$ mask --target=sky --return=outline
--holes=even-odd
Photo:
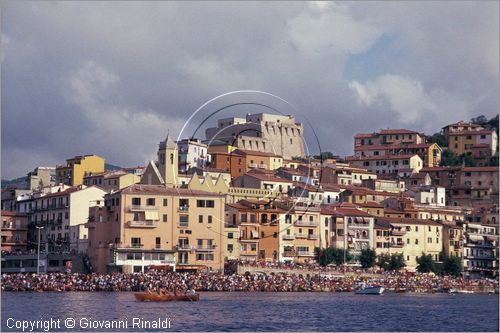
[[[233,102],[269,104],[284,114],[294,114],[304,124],[305,140],[310,152],[330,151],[343,156],[353,154],[353,134],[360,132],[373,132],[385,128],[406,128],[432,134],[447,124],[481,115],[493,117],[499,109],[499,1],[355,2],[43,2],[1,1],[1,170],[3,180],[23,176],[37,166],[63,164],[67,158],[84,154],[99,154],[109,163],[126,167],[142,165],[155,158],[158,144],[169,133],[175,137],[189,137],[203,120],[208,127],[215,125],[217,117],[269,111],[261,107],[249,105],[231,108],[206,120],[211,112]],[[222,96],[195,113],[207,101],[226,93],[239,90],[254,90],[268,93],[242,93]],[[205,139],[202,129],[195,136]]]

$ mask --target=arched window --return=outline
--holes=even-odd
[[[174,155],[172,152],[170,155],[170,163],[173,164],[174,162]]]

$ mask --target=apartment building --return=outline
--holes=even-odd
[[[18,213],[14,211],[10,211],[2,210],[1,213],[2,222],[1,227],[1,250],[4,251],[11,252],[26,251],[27,249],[28,241],[27,237],[28,229],[28,219],[26,214]]]
[[[431,220],[426,219],[404,218],[378,218],[377,220],[386,222],[396,229],[396,234],[393,230],[393,236],[391,240],[391,253],[403,253],[407,268],[415,270],[418,265],[416,259],[424,253],[432,255],[433,259],[438,262],[440,253],[443,249],[443,228],[441,224]]]
[[[463,224],[465,239],[463,257],[463,264],[466,276],[473,278],[480,277],[494,277],[498,276],[498,226],[481,224],[473,222],[467,222]]]
[[[83,180],[83,184],[87,186],[96,186],[101,188],[105,191],[109,193],[110,192],[117,191],[121,189],[140,182],[141,177],[139,175],[127,172],[123,170],[115,170],[99,173],[91,173],[86,175]]]
[[[256,170],[252,170],[240,176],[233,180],[233,186],[237,187],[246,188],[252,188],[266,190],[272,190],[279,193],[287,193],[293,186],[293,182],[287,179],[282,178],[275,175],[274,172]]]
[[[56,167],[39,166],[32,171],[27,174],[28,181],[30,190],[34,190],[43,187],[50,186],[55,184],[56,176]]]
[[[489,156],[493,156],[498,153],[498,137],[496,131],[485,129],[479,125],[462,121],[445,126],[442,130],[448,141],[448,148],[456,154],[458,155],[467,154],[473,154],[481,159],[485,159]],[[484,147],[483,145],[488,145],[490,151],[482,153]]]
[[[88,187],[82,185],[72,187],[56,192],[46,194],[34,198],[32,205],[32,213],[29,221],[31,225],[30,233],[32,236],[32,243],[36,242],[35,236],[36,232],[35,226],[43,226],[41,237],[41,246],[48,252],[69,252],[84,253],[87,249],[87,242],[88,234],[84,226],[88,222],[89,216],[89,207],[98,206],[102,206],[106,192],[100,188],[94,186]]]
[[[379,175],[385,175],[385,174],[395,177],[403,170],[409,170],[412,172],[419,172],[423,167],[423,160],[418,154],[409,154],[407,155],[374,156],[357,157],[355,156],[347,157],[347,159],[353,166],[366,169]]]
[[[56,166],[56,177],[57,183],[62,183],[67,185],[74,186],[83,185],[83,177],[91,173],[100,173],[105,171],[105,159],[95,155],[85,155],[83,156],[76,156],[72,158],[66,160],[66,165],[60,165]]]
[[[347,249],[352,254],[356,256],[361,255],[361,249],[374,249],[374,216],[358,208],[354,205],[344,203],[339,205],[323,205],[320,212],[323,216],[328,215],[332,218],[329,226],[330,246],[343,249]]]
[[[232,117],[218,120],[217,127],[207,128],[206,133],[207,140],[220,140],[244,150],[249,150],[258,151],[276,154],[286,159],[290,159],[297,156],[304,156],[303,127],[301,123],[297,122],[294,116],[290,115],[279,115],[263,113],[247,114],[245,118]]]
[[[224,152],[216,152],[212,153],[212,167],[230,172],[233,179],[251,170],[274,170],[283,166],[283,159],[281,156],[268,152],[237,149],[228,153]]]
[[[425,166],[433,167],[435,166],[439,166],[442,156],[442,149],[437,143],[421,143],[419,144],[396,144],[374,145],[364,145],[355,147],[354,155],[357,157],[391,156],[402,155],[419,155],[423,161]]]
[[[190,169],[194,167],[204,169],[210,164],[211,158],[208,152],[208,146],[199,139],[184,139],[176,142],[178,150],[178,166],[179,172],[185,172]]]
[[[418,144],[425,143],[425,135],[419,133],[411,130],[403,129],[383,129],[378,132],[372,133],[360,133],[355,135],[354,140],[354,148],[366,146],[390,145],[405,144]]]
[[[224,230],[224,195],[181,188],[168,188],[162,185],[147,185],[135,184],[116,192],[105,195],[105,207],[92,211],[93,218],[87,225],[89,232],[89,256],[94,266],[101,272],[116,270],[126,272],[142,272],[149,266],[167,266],[177,270],[185,270],[210,269],[219,271],[223,268],[224,244],[223,240]]]

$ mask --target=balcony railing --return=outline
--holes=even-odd
[[[128,225],[129,227],[142,228],[154,228],[158,227],[158,223],[157,221],[153,221],[148,220],[144,221],[128,221]]]
[[[256,168],[257,166],[257,164],[253,163],[248,163],[248,167],[252,168]]]
[[[283,254],[284,257],[294,257],[296,256],[296,252],[294,251],[284,251]]]
[[[188,244],[178,244],[177,249],[177,250],[182,251],[189,251],[191,250],[191,246]]]
[[[295,225],[298,226],[318,226],[319,223],[316,221],[299,221],[299,220],[295,222]]]
[[[317,240],[319,239],[319,235],[309,234],[308,237],[309,240]]]
[[[391,243],[390,246],[393,247],[403,247],[404,245],[404,243],[402,242],[399,242],[395,243]]]
[[[198,251],[214,251],[216,247],[215,245],[206,245],[204,246],[199,246],[195,249]]]
[[[397,236],[403,236],[407,233],[406,232],[405,230],[392,230],[391,233],[392,235]]]
[[[307,238],[307,234],[304,234],[298,233],[294,236],[297,238]]]
[[[259,163],[258,168],[262,169],[266,169],[267,167],[267,165],[265,164],[260,164]]]
[[[297,252],[297,256],[311,256],[312,254],[308,251],[297,251],[296,254]]]
[[[132,248],[143,248],[144,246],[144,244],[137,243],[133,243],[129,246]]]
[[[2,244],[5,245],[10,245],[14,244],[19,245],[25,245],[27,244],[27,240],[22,240],[11,238],[5,238],[7,239],[2,239]]]
[[[189,206],[179,206],[178,209],[179,212],[188,212],[189,210]]]
[[[295,236],[293,235],[286,235],[286,234],[282,236],[283,240],[294,240],[295,238]]]
[[[257,251],[255,250],[240,250],[240,255],[250,255],[252,256],[257,255]]]
[[[129,206],[128,207],[129,211],[139,211],[154,210],[158,210],[158,208],[157,206],[141,205],[131,205]]]

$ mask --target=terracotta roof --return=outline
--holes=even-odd
[[[355,134],[354,138],[372,138],[377,136],[377,133],[357,133],[359,134]]]
[[[13,216],[24,217],[28,215],[21,213],[14,211],[5,210],[1,210],[1,216]]]
[[[315,186],[301,182],[294,181],[293,183],[294,187],[296,187],[308,190],[310,192],[324,192],[324,191],[321,187],[317,186]]]
[[[476,127],[480,127],[480,125],[472,123],[469,123],[462,120],[461,120],[456,123],[451,124],[444,127],[442,128],[446,128],[452,126],[467,126]]]
[[[263,181],[283,182],[284,183],[293,183],[292,181],[287,179],[283,178],[277,176],[272,173],[268,173],[260,171],[255,170],[254,172],[253,170],[243,174]]]
[[[470,131],[467,130],[463,131],[450,132],[449,135],[450,136],[455,136],[474,135],[491,134],[496,131],[493,130],[483,129],[480,130],[476,130]]]
[[[325,206],[321,206],[321,214],[326,215],[348,216],[363,217],[373,217],[372,215],[367,213],[367,212],[361,210],[353,207],[343,207],[332,205],[323,205]]]
[[[442,225],[434,221],[426,219],[405,218],[390,218],[384,217],[382,218],[377,218],[377,220],[385,221],[390,223],[393,224],[393,223],[411,225],[425,225],[436,226],[440,226]]]
[[[417,132],[412,130],[404,129],[383,129],[378,132],[382,135],[393,134],[420,134]]]
[[[499,171],[499,167],[493,166],[485,166],[483,167],[466,167],[462,168],[462,171],[467,172],[497,172]]]
[[[374,229],[391,229],[391,227],[390,223],[387,222],[382,220],[375,219],[374,225]]]
[[[145,194],[162,195],[185,196],[209,196],[222,197],[223,195],[216,193],[204,191],[194,190],[189,189],[185,188],[167,188],[163,185],[150,185],[134,184],[125,188],[120,191],[121,193],[132,194]]]
[[[392,160],[407,159],[415,156],[419,156],[416,154],[403,154],[405,155],[400,155],[380,156],[366,156],[362,157],[350,156],[345,158],[349,161],[355,161],[376,160]]]
[[[335,192],[340,192],[343,190],[338,185],[334,184],[321,183],[320,185],[323,189],[324,191]]]
[[[384,208],[384,206],[377,202],[371,201],[367,201],[366,203],[361,203],[357,205],[361,207],[374,208]]]
[[[259,151],[250,150],[236,149],[230,154],[243,155],[251,155],[269,157],[273,157],[282,158],[281,156],[271,153],[270,153]]]
[[[355,147],[355,151],[360,151],[381,150],[401,149],[408,148],[427,148],[435,143],[423,143],[421,144],[400,144],[394,145],[390,144],[382,145],[369,145],[359,146]]]

